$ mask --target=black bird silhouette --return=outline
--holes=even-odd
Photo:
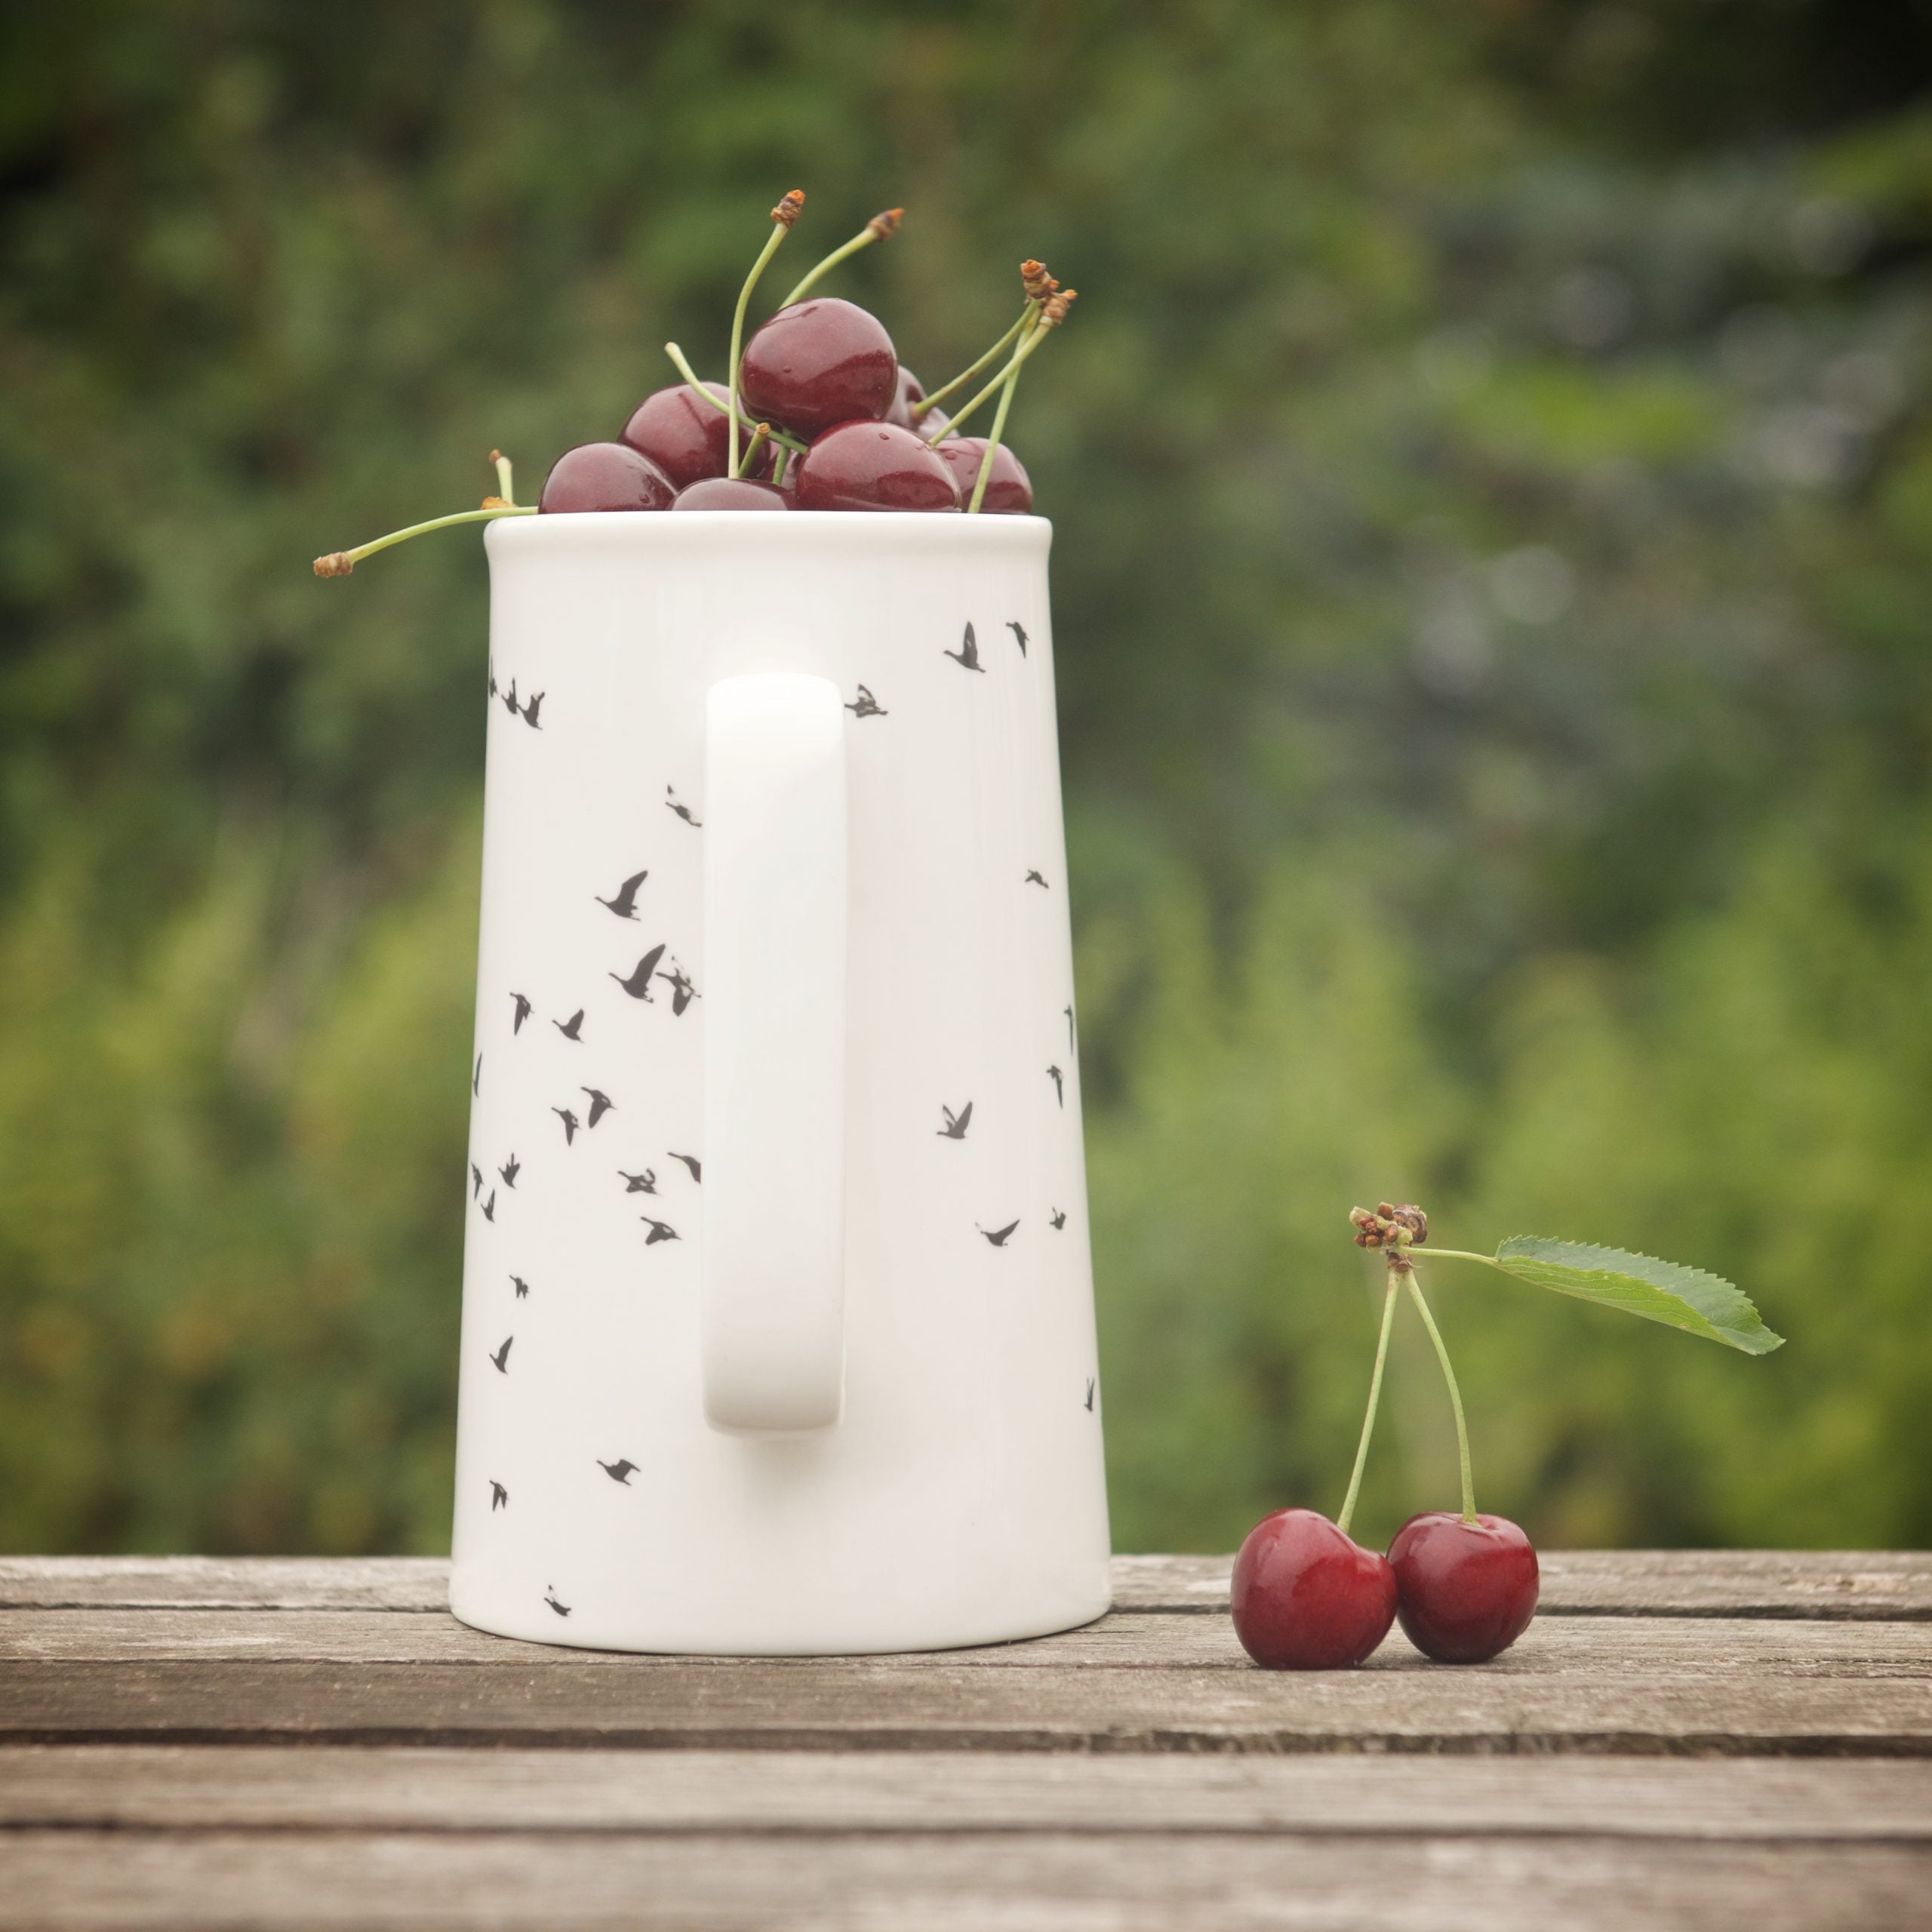
[[[1070,1004],[1063,1010],[1069,1023],[1069,1052],[1073,1053],[1077,1051],[1075,1035],[1075,1020],[1074,1011]]]
[[[672,986],[672,1011],[675,1017],[681,1015],[693,1000],[701,997],[678,962],[674,958],[671,973],[660,972],[657,976]]]
[[[521,714],[526,723],[533,728],[541,730],[538,714],[546,692],[540,691],[530,699],[521,709]]]
[[[629,1476],[639,1467],[628,1459],[620,1459],[614,1463],[607,1463],[598,1458],[598,1464],[613,1480],[626,1486],[629,1486]]]
[[[667,1224],[647,1216],[640,1217],[650,1230],[645,1245],[656,1244],[662,1241],[677,1240],[681,1238],[676,1231]]]
[[[472,1077],[472,1096],[480,1095],[480,1075],[483,1056],[480,1053],[477,1057]]]
[[[1035,884],[1044,889],[1048,889],[1048,883],[1042,875],[1037,869],[1028,869],[1023,882]]]
[[[488,660],[488,694],[492,699],[497,696],[499,688],[494,674],[493,657]]]
[[[1003,1247],[1020,1223],[1017,1220],[1002,1229],[995,1231],[987,1230],[976,1223],[975,1226],[990,1244],[996,1247]]]
[[[980,661],[974,625],[969,621],[965,626],[961,651],[946,651],[943,654],[954,660],[969,671],[983,673],[984,668]]]
[[[511,715],[519,715],[520,708],[516,696],[515,681],[513,677],[507,688],[507,691],[503,694],[503,700]]]
[[[553,1585],[546,1585],[546,1592],[544,1601],[559,1617],[568,1618],[571,1614],[571,1609],[561,1602],[555,1595]]]
[[[518,1299],[527,1298],[529,1291],[528,1284],[522,1278],[512,1275],[510,1278],[512,1281],[515,1297]]]
[[[482,1177],[480,1169],[474,1162],[470,1164],[472,1177],[472,1200],[480,1198]]]
[[[648,1168],[641,1174],[634,1174],[623,1170],[617,1171],[627,1183],[626,1193],[644,1193],[654,1195],[657,1192],[655,1170]]]
[[[1063,1087],[1063,1076],[1061,1070],[1056,1066],[1051,1066],[1045,1070],[1054,1082],[1060,1105],[1063,1108],[1064,1101]]]
[[[595,1128],[605,1113],[614,1109],[615,1103],[598,1090],[585,1087],[580,1089],[589,1097],[592,1104],[589,1117],[585,1124],[588,1130]]]
[[[886,709],[878,706],[869,688],[862,683],[857,686],[857,697],[856,701],[844,706],[858,718],[890,715]]]
[[[494,1480],[491,1481],[491,1509],[493,1513],[506,1505],[508,1500],[508,1491],[500,1482]]]
[[[701,1183],[701,1161],[699,1157],[672,1152],[667,1157],[679,1161],[686,1165],[694,1181]]]
[[[499,1350],[491,1354],[490,1358],[500,1373],[506,1374],[506,1363],[514,1339],[513,1334],[501,1346]]]
[[[1088,1411],[1091,1412],[1094,1407],[1095,1392],[1095,1383],[1094,1378],[1089,1378],[1088,1381],[1084,1407]]]
[[[532,1010],[531,1002],[521,993],[513,992],[510,995],[514,1002],[513,1024],[513,1035],[520,1032],[521,1026]]]
[[[497,1196],[497,1191],[493,1189],[487,1201],[483,1204],[482,1212],[486,1220],[494,1223],[494,1211]]]
[[[506,1186],[514,1189],[518,1174],[521,1172],[521,1164],[513,1152],[507,1163],[500,1167],[498,1171]]]
[[[685,822],[695,828],[701,829],[701,823],[694,817],[690,808],[677,798],[672,787],[666,784],[666,808],[671,810]]]
[[[608,974],[632,998],[651,1004],[649,983],[666,948],[660,943],[645,954],[628,980],[613,973]]]
[[[550,1110],[558,1116],[562,1121],[566,1136],[567,1146],[574,1144],[574,1134],[580,1123],[575,1114],[569,1109],[552,1107]]]
[[[574,1043],[581,1043],[581,1028],[585,1016],[585,1009],[579,1008],[567,1022],[557,1022],[553,1020],[552,1023],[565,1038]]]
[[[1028,634],[1022,625],[1014,620],[1008,620],[1006,626],[1014,632],[1017,641],[1023,657],[1027,655]]]
[[[1050,1217],[1050,1224],[1055,1230],[1063,1229],[1066,1219],[1066,1213],[1055,1208]]]
[[[950,1108],[942,1103],[941,1110],[946,1124],[942,1129],[937,1131],[938,1137],[962,1140],[965,1137],[973,1112],[974,1103],[970,1100],[956,1116]]]
[[[616,915],[626,919],[635,920],[637,916],[635,908],[638,889],[649,876],[647,869],[639,871],[623,881],[616,897],[607,899],[600,895],[593,895],[598,903],[605,906]]]

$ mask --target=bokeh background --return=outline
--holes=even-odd
[[[1343,1217],[1355,1200],[1420,1199],[1447,1245],[1533,1231],[1647,1248],[1738,1278],[1790,1346],[1759,1361],[1444,1263],[1434,1295],[1471,1404],[1480,1497],[1551,1544],[1920,1545],[1932,1531],[1932,19],[1868,0],[1334,0],[943,5],[612,0],[69,0],[5,12],[0,45],[0,1546],[42,1550],[432,1551],[446,1548],[477,879],[486,577],[475,531],[452,532],[318,583],[311,556],[479,497],[500,444],[530,488],[562,448],[616,432],[677,336],[715,373],[735,289],[783,188],[808,189],[801,264],[891,203],[906,227],[844,276],[930,382],[971,358],[1014,310],[1016,261],[1039,254],[1083,298],[1020,395],[1012,432],[1056,528],[1057,624],[1112,1499],[1120,1546],[1229,1549],[1266,1508],[1340,1500],[1380,1299]],[[1361,1531],[1454,1498],[1454,1438],[1434,1366],[1412,1321],[1401,1328]]]

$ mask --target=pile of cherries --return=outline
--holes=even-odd
[[[1312,1510],[1294,1507],[1270,1513],[1248,1534],[1235,1560],[1231,1593],[1234,1628],[1254,1661],[1268,1668],[1318,1669],[1359,1665],[1378,1647],[1398,1617],[1411,1641],[1430,1659],[1452,1663],[1485,1662],[1508,1648],[1530,1624],[1537,1602],[1540,1578],[1537,1553],[1524,1531],[1509,1520],[1475,1512],[1462,1406],[1441,1340],[1415,1284],[1408,1247],[1426,1239],[1427,1219],[1418,1207],[1386,1204],[1352,1214],[1358,1245],[1385,1250],[1390,1272],[1380,1344],[1355,1469],[1339,1524]],[[1358,1545],[1347,1534],[1374,1421],[1395,1292],[1404,1286],[1417,1301],[1451,1385],[1463,1470],[1463,1510],[1426,1512],[1409,1518],[1383,1555]]]
[[[678,509],[1029,512],[1032,493],[1024,466],[1001,438],[1003,406],[990,438],[955,433],[915,375],[900,365],[891,338],[875,315],[842,298],[792,299],[753,334],[739,357],[734,329],[730,385],[689,380],[655,391],[637,407],[616,441],[589,443],[568,451],[552,468],[537,505],[542,512]],[[1072,297],[1031,261],[1021,270],[1029,307],[1009,340],[1057,325]],[[746,284],[738,316],[768,260],[803,207],[803,192],[792,190],[771,211],[776,232]],[[801,290],[847,254],[895,232],[903,210],[885,211],[805,278]],[[1017,349],[1004,371],[1008,395],[1023,355]]]

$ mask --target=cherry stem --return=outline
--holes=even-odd
[[[1379,1401],[1398,1282],[1395,1271],[1389,1272],[1377,1346],[1364,1420],[1346,1495],[1337,1524],[1345,1536],[1349,1532],[1357,1500]]]
[[[940,389],[933,391],[910,407],[909,413],[915,422],[949,395],[954,392],[1005,351],[1017,337],[1040,305],[1029,301],[1011,328],[978,358]]]
[[[820,261],[786,295],[780,307],[788,307],[801,299],[809,289],[832,268],[884,237],[874,223],[869,223],[866,228]]]
[[[358,547],[315,559],[315,574],[323,577],[349,575],[355,565],[371,555],[427,532],[451,526],[506,517],[537,514],[537,506],[505,505],[447,515],[394,531]]]
[[[994,459],[1001,442],[1006,420],[1018,380],[1019,369],[1017,363],[1008,376],[1001,395],[977,473],[968,513],[980,513],[993,468]]]
[[[986,401],[1011,382],[1029,355],[1036,351],[1051,331],[1036,326],[1026,336],[999,374],[955,414],[941,432],[926,439],[931,445],[957,432],[961,424]]]
[[[734,315],[730,344],[728,413],[731,420],[728,448],[728,473],[735,473],[739,457],[738,426],[740,422],[738,392],[740,355],[744,319],[750,297],[768,262],[790,230],[790,223],[775,220],[771,233],[740,289]]]
[[[505,504],[515,507],[512,460],[500,451],[492,450],[490,459],[496,470],[499,481],[499,493]]]
[[[682,377],[697,396],[721,414],[729,414],[728,404],[721,400],[697,377],[678,345],[673,342],[663,345],[666,352]],[[802,454],[806,445],[782,430],[771,429],[771,439],[793,454]]]
[[[1409,1291],[1427,1330],[1444,1374],[1454,1412],[1458,1445],[1462,1489],[1462,1519],[1465,1524],[1474,1527],[1477,1522],[1469,1443],[1464,1412],[1459,1389],[1446,1348],[1420,1288],[1419,1280],[1412,1266],[1406,1271]],[[1463,1259],[1460,1251],[1447,1251]]]
[[[768,423],[761,422],[757,425],[749,441],[745,454],[734,473],[737,476],[745,477],[749,475],[758,454],[773,435],[771,426]]]

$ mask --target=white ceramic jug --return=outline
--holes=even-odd
[[[1001,515],[712,512],[544,515],[492,525],[490,720],[451,1604],[463,1621],[506,1636],[672,1653],[841,1653],[946,1647],[1035,1635],[1088,1621],[1107,1608],[1109,1557],[1043,520]]]

